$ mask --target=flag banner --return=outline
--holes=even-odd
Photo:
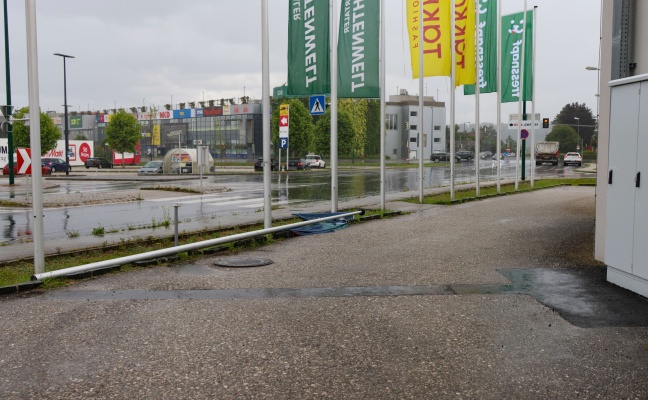
[[[451,24],[450,1],[437,2],[427,1],[424,5],[423,25],[424,51],[424,76],[451,76],[451,33],[450,28]],[[419,0],[407,0],[406,12],[413,79],[419,78],[420,11]]]
[[[474,0],[457,0],[455,4],[455,44],[451,47],[451,1],[424,1],[423,19],[424,63],[424,77],[433,76],[451,76],[452,51],[455,50],[455,85],[475,83],[475,58],[474,33],[475,29],[474,14]],[[407,20],[413,79],[419,78],[420,11],[419,0],[407,0]]]
[[[523,33],[526,29],[524,36],[525,40],[524,53],[524,92],[523,101],[532,101],[533,78],[532,74],[533,32],[532,26],[533,22],[533,10],[528,10],[526,18],[526,28],[523,28],[524,22],[524,13],[520,12],[502,17],[501,25],[502,33],[502,61],[501,59],[502,81],[502,103],[519,101],[521,92],[522,64],[522,54]]]
[[[343,2],[340,12],[340,18],[338,48],[338,98],[380,98],[379,67],[380,10],[380,3],[375,0],[365,1],[361,0]]]
[[[475,57],[475,11],[474,0],[455,0],[455,42],[454,46],[455,56],[455,86],[470,84],[475,84],[476,80]]]
[[[478,82],[480,89],[480,93],[493,93],[497,91],[497,2],[486,0],[477,0],[476,6],[479,17],[479,25],[477,28],[477,67],[479,70],[479,77]],[[466,85],[464,88],[464,95],[475,95],[475,85]]]
[[[289,8],[288,44],[288,85],[287,94],[292,95],[301,95],[324,94],[330,93],[329,28],[329,0],[291,0]]]

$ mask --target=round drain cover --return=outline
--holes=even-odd
[[[215,265],[223,267],[243,268],[250,267],[258,267],[268,265],[273,263],[273,261],[269,259],[255,259],[231,258],[229,259],[224,259],[216,261]]]

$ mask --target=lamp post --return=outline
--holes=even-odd
[[[56,53],[53,55],[62,57],[63,61],[64,79],[64,125],[65,147],[66,175],[69,175],[70,166],[69,161],[69,139],[68,116],[67,94],[66,87],[66,58],[76,58],[72,56],[59,53]]]

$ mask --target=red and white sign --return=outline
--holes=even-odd
[[[16,150],[17,154],[17,158],[18,174],[25,174],[30,175],[32,174],[31,167],[32,162],[31,161],[31,155],[30,148],[17,148]]]
[[[279,138],[287,138],[289,134],[289,105],[287,104],[280,105],[279,124]]]

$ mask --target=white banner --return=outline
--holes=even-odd
[[[83,166],[86,159],[94,156],[94,145],[93,141],[81,140],[69,140],[69,162],[71,166]],[[50,150],[41,157],[43,158],[56,158],[65,159],[65,140],[59,140],[55,149]],[[0,169],[9,163],[8,148],[8,139],[0,139]],[[14,161],[17,162],[16,156],[14,152]]]

